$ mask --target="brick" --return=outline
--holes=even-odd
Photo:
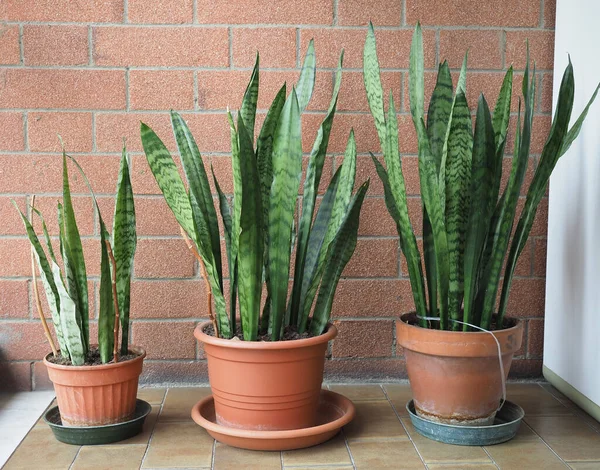
[[[80,3],[64,0],[21,0],[17,2],[4,2],[0,7],[0,16],[6,20],[11,21],[56,22],[123,22],[123,0],[92,0]]]
[[[30,112],[27,120],[29,148],[31,151],[52,152],[58,152],[62,150],[62,146],[58,137],[60,135],[67,151],[72,152],[88,152],[92,150],[92,114],[85,112],[74,113],[64,112]]]
[[[145,281],[138,280],[132,283],[131,298],[131,304],[132,318],[136,319],[143,318],[163,318],[167,319],[174,318],[202,318],[207,317],[206,296],[204,280],[191,280],[181,281],[175,280],[163,281],[159,280]]]
[[[467,26],[498,26],[521,27],[534,27],[539,25],[540,13],[540,2],[534,1],[524,2],[520,0],[492,0],[486,3],[483,7],[474,0],[453,0],[449,2],[445,0],[406,0],[406,23],[413,25],[418,21],[425,25],[452,26],[456,25]]]
[[[32,388],[32,390],[38,391],[43,390],[53,390],[53,385],[48,376],[47,369],[43,362],[39,361],[33,362]]]
[[[18,25],[4,25],[0,26],[0,65],[15,65],[20,63],[19,29]]]
[[[31,362],[0,362],[0,375],[3,379],[0,388],[0,392],[16,392],[31,391]]]
[[[255,62],[257,52],[260,52],[260,67],[288,67],[292,68],[296,67],[296,30],[292,28],[233,28],[232,42],[233,64],[236,67],[253,67]]]
[[[21,322],[3,321],[0,336],[0,346],[3,360],[40,360],[52,350],[46,340],[41,322],[39,321]]]
[[[405,359],[395,358],[386,358],[380,359],[376,358],[356,359],[349,359],[330,359],[325,362],[325,380],[331,382],[344,382],[362,380],[367,377],[371,380],[383,382],[390,382],[407,378]]]
[[[540,202],[537,208],[536,216],[532,225],[530,235],[532,237],[538,237],[540,236],[545,237],[547,234],[548,208],[548,198],[544,197]],[[517,204],[516,219],[519,218],[525,202],[525,198],[520,198]]]
[[[394,321],[341,321],[336,323],[339,333],[333,344],[332,353],[334,357],[389,357],[392,353],[393,335]]]
[[[123,138],[125,138],[128,151],[135,152],[139,152],[143,150],[140,135],[140,123],[143,122],[152,128],[170,150],[174,150],[176,146],[170,122],[170,117],[168,113],[146,113],[98,113],[96,116],[96,145],[98,151],[115,152],[121,152],[123,144]]]
[[[147,360],[144,364],[144,369],[140,378],[140,383],[146,385],[169,384],[177,383],[178,384],[208,384],[208,373],[206,361],[157,361]]]
[[[0,291],[2,292],[2,296],[0,296],[0,319],[7,318],[29,318],[29,304],[28,281],[24,280],[17,280],[13,281],[9,280],[2,280],[0,283]]]
[[[540,359],[515,359],[512,364],[509,375],[509,379],[516,379],[537,378],[542,376],[542,371],[543,361]]]
[[[181,110],[189,110],[194,108],[194,79],[192,71],[158,71],[132,70],[129,75],[130,108],[134,110],[166,110],[170,109]]]
[[[364,26],[369,24],[370,20],[376,27],[380,26],[399,26],[402,14],[402,4],[401,0],[384,0],[376,2],[368,0],[340,0],[338,4],[338,24],[343,25],[357,25]]]
[[[450,68],[461,68],[465,52],[468,50],[468,67],[474,69],[498,69],[502,68],[502,60],[501,41],[502,35],[501,31],[479,30],[440,30],[440,61],[448,60]]]
[[[369,151],[379,150],[379,141],[371,114],[337,114],[333,123],[329,141],[328,152],[333,153],[343,153],[346,148],[350,130],[354,129],[356,144],[358,153],[365,153]],[[304,115],[303,120],[303,147],[304,151],[309,152],[313,145],[313,140],[319,125],[323,118],[321,115]]]
[[[556,0],[544,0],[544,11],[543,16],[544,22],[543,26],[546,28],[555,28],[556,8]]]
[[[520,193],[523,196],[525,196],[527,192],[532,181],[535,170],[535,159],[530,157],[525,173]],[[513,157],[505,157],[503,160],[503,171],[500,188],[502,192],[507,185],[512,167],[513,161]]]
[[[31,276],[30,251],[30,245],[28,240],[23,238],[2,238],[0,241],[0,259],[3,261],[0,264],[0,276],[4,277],[15,276]]]
[[[521,276],[528,277],[532,275],[532,271],[533,265],[532,261],[533,249],[533,242],[530,240],[528,240],[525,245],[522,252],[519,257],[516,264],[515,269],[515,276]],[[504,264],[502,270],[504,272],[506,260],[508,253],[505,256]],[[510,249],[510,243],[507,250],[508,252]],[[501,284],[499,288],[501,290]]]
[[[293,0],[280,0],[275,7],[269,0],[254,0],[246,2],[242,9],[238,3],[223,0],[197,0],[197,23],[216,24],[260,24],[265,23],[298,25],[305,24],[332,24],[333,18],[333,3],[316,0],[307,0],[303,2],[297,2]]]
[[[396,239],[358,239],[356,249],[354,255],[347,265],[342,276],[353,277],[396,277],[398,274],[398,243]]]
[[[0,112],[0,128],[4,129],[0,136],[0,149],[8,151],[22,151],[25,147],[23,116],[22,113],[16,112]]]
[[[99,27],[93,29],[94,43],[93,59],[97,65],[123,66],[152,66],[227,67],[229,63],[228,42],[227,28],[156,27],[151,28],[133,27]],[[122,46],[127,43],[127,47]]]
[[[24,64],[29,65],[83,65],[89,63],[88,28],[84,26],[38,25],[24,25],[23,32]]]
[[[534,248],[534,272],[533,270],[534,276],[541,277],[546,277],[547,251],[547,240],[544,238],[533,238]]]
[[[344,111],[369,111],[368,105],[362,72],[352,72],[344,71],[342,78],[342,84],[338,98],[337,110]],[[386,111],[390,89],[393,93],[395,106],[400,111],[401,99],[401,72],[381,72],[382,87],[385,95]]]
[[[127,18],[129,23],[162,24],[181,24],[193,22],[193,0],[180,0],[165,2],[155,2],[149,3],[142,0],[128,0],[128,5]]]
[[[544,343],[544,319],[528,319],[527,344],[527,357],[530,358],[540,359],[543,357]]]
[[[518,70],[524,70],[526,63],[526,56],[527,50],[525,41],[529,41],[531,67],[535,62],[537,70],[552,70],[554,62],[554,31],[506,31],[506,38],[505,60],[507,65],[512,64]]]
[[[136,278],[182,278],[195,276],[195,260],[193,256],[189,251],[184,241],[180,239],[139,239],[134,264],[135,274]]]
[[[180,231],[179,226],[171,210],[166,203],[163,197],[136,197],[135,203],[136,221],[136,228],[138,236],[180,236]],[[106,225],[112,228],[115,202],[113,198],[104,198],[99,201],[100,208]]]
[[[336,68],[338,63],[340,52],[344,48],[344,68],[358,68],[362,70],[363,64],[363,49],[366,36],[366,31],[362,29],[301,29],[300,36],[300,49],[305,51],[311,37],[313,37],[317,56],[317,67]],[[412,30],[407,29],[403,30],[376,30],[378,58],[382,68],[408,68],[410,47],[412,36]],[[425,68],[432,68],[436,66],[435,31],[426,29],[423,33]]]
[[[397,235],[396,225],[388,212],[383,198],[367,198],[364,202],[361,210],[359,230],[359,236],[393,236]]]
[[[21,69],[13,68],[0,71],[0,77],[4,82],[3,92],[0,96],[0,108],[19,108],[96,109],[125,109],[125,76],[123,71],[111,70],[77,70]]]
[[[547,115],[534,115],[533,119],[530,152],[532,155],[541,154],[549,133],[551,126],[551,116]],[[511,152],[514,147],[514,138],[516,127],[516,119],[512,119],[510,120],[506,146],[507,151]]]
[[[545,281],[540,279],[535,279],[513,278],[512,285],[507,306],[507,314],[511,316],[522,317],[541,317],[544,315],[545,295]]]
[[[414,304],[409,280],[401,280],[341,279],[333,302],[332,313],[332,318],[351,317],[387,317],[400,315],[414,310]]]
[[[91,198],[86,196],[72,196],[73,204],[77,225],[81,236],[94,235],[94,207]],[[58,237],[59,233],[57,210],[57,202],[62,201],[62,197],[41,195],[36,197],[35,204],[36,208],[42,213],[50,236],[54,237]],[[42,228],[40,219],[36,216],[32,217],[34,227],[38,236],[42,236]]]
[[[195,358],[196,352],[196,341],[193,334],[196,322],[154,322],[134,321],[132,324],[132,332],[133,344],[146,349],[148,359],[191,359]]]
[[[553,97],[553,74],[547,73],[542,75],[541,87],[540,98],[540,111],[548,113],[552,111]]]
[[[0,235],[25,235],[26,233],[22,220],[18,212],[15,208],[12,201],[16,203],[20,211],[27,215],[27,206],[25,197],[8,197],[4,196],[0,198],[0,220],[2,220],[2,224],[0,226]]]

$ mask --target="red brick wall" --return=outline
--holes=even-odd
[[[357,250],[341,281],[333,312],[341,330],[326,366],[330,378],[386,379],[404,376],[401,349],[395,345],[394,318],[413,307],[406,269],[400,254],[395,228],[385,209],[381,189],[367,152],[380,150],[361,81],[362,51],[368,19],[375,23],[385,86],[393,88],[400,112],[401,148],[415,227],[420,231],[416,143],[408,110],[407,76],[408,54],[413,25],[419,19],[424,27],[428,90],[432,89],[437,62],[447,57],[452,68],[458,68],[465,49],[470,47],[469,102],[473,108],[480,90],[494,103],[506,67],[513,62],[519,79],[524,66],[525,38],[529,38],[540,84],[530,167],[534,168],[550,122],[553,50],[554,0],[491,0],[483,3],[470,0],[245,0],[177,0],[154,2],[135,0],[11,0],[0,3],[0,170],[0,387],[38,388],[49,385],[40,358],[48,351],[31,294],[29,246],[9,198],[24,208],[34,192],[56,235],[55,207],[61,186],[60,149],[56,134],[61,134],[68,150],[80,160],[99,195],[105,218],[110,220],[122,136],[126,136],[133,163],[133,184],[137,199],[139,241],[132,295],[133,321],[132,340],[148,349],[144,380],[194,382],[205,379],[206,367],[202,350],[191,335],[195,324],[205,316],[205,295],[198,267],[179,236],[177,224],[165,205],[142,154],[138,131],[140,119],[153,126],[173,149],[167,111],[171,107],[181,111],[189,123],[205,156],[212,159],[224,188],[231,191],[228,127],[224,111],[238,106],[258,48],[262,54],[261,94],[259,105],[263,113],[283,80],[294,82],[309,39],[314,37],[318,61],[317,90],[304,120],[304,149],[308,151],[328,104],[337,58],[342,47],[346,50],[342,88],[324,176],[328,179],[339,162],[350,127],[355,128],[359,153],[358,181],[370,175],[372,182],[362,219]],[[513,367],[515,377],[541,374],[547,203],[543,201],[528,245],[521,258],[510,301],[509,313],[526,319],[525,343]],[[98,226],[82,182],[73,174],[76,205],[90,272],[91,293],[98,292]],[[91,296],[92,313],[97,314],[96,294]]]

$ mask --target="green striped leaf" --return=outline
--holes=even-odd
[[[39,268],[40,276],[47,300],[60,349],[64,356],[68,358],[68,349],[62,333],[62,329],[60,319],[60,298],[57,287],[55,283],[52,268],[47,258],[43,248],[37,236],[31,223],[19,209],[14,200],[11,200],[13,204],[19,213],[25,227],[28,238],[34,250],[34,255]]]
[[[113,238],[112,245],[117,271],[115,276],[121,328],[121,355],[128,355],[128,350],[130,303],[130,291],[133,268],[133,262],[137,244],[135,207],[129,167],[127,160],[126,148],[124,146],[122,154],[118,180],[114,215],[113,220]]]
[[[63,151],[63,189],[64,227],[65,237],[64,242],[65,269],[69,264],[69,269],[72,270],[72,276],[67,276],[67,285],[69,293],[77,305],[76,316],[81,325],[81,331],[85,354],[89,344],[89,328],[88,295],[87,278],[86,269],[81,240],[74,213],[70,191],[66,152]]]
[[[279,339],[286,310],[293,217],[298,191],[302,168],[302,149],[300,119],[300,109],[295,88],[286,101],[282,111],[274,137],[273,148],[273,180],[271,188],[271,193],[269,213],[269,238],[268,261],[270,280],[271,309],[269,323],[273,340]]]
[[[42,227],[42,231],[44,235],[45,241],[48,251],[48,253],[51,259],[56,262],[56,257],[53,248],[45,221],[43,216],[39,210],[35,207],[31,207],[32,210],[40,219]]]
[[[330,317],[333,302],[338,283],[344,269],[355,250],[359,222],[360,212],[364,198],[369,186],[368,180],[359,189],[349,205],[349,209],[328,251],[327,262],[323,274],[320,288],[310,326],[310,330],[313,335],[319,335],[323,333]]]
[[[559,157],[565,154],[570,147],[573,142],[578,136],[584,121],[587,116],[590,107],[595,100],[600,89],[600,83],[596,88],[590,99],[586,105],[584,109],[576,121],[573,125],[569,130],[565,138],[560,151]]]
[[[241,115],[238,119],[239,144],[240,150],[240,165],[243,175],[242,192],[243,192],[238,256],[240,313],[245,341],[255,341],[258,335],[260,306],[262,289],[263,252],[264,246],[260,185],[257,164],[252,146],[252,142],[247,131]]]
[[[410,108],[413,121],[417,130],[420,128],[419,122],[424,117],[424,65],[423,42],[421,26],[417,21],[412,39],[410,52],[409,77],[409,86]]]
[[[495,137],[490,112],[484,97],[480,95],[477,111],[473,144],[470,189],[470,206],[465,245],[464,262],[464,322],[477,324],[478,320],[474,318],[475,314],[473,306],[476,294],[476,283],[481,256],[493,209],[490,211],[493,188],[493,180],[496,167],[496,160]],[[464,326],[465,331],[469,328]]]
[[[167,148],[153,130],[145,124],[141,122],[141,138],[144,150],[148,163],[167,204],[170,208],[179,224],[193,241],[197,239],[194,229],[192,220],[192,210],[189,201],[188,195],[175,164]]]
[[[250,80],[245,91],[242,103],[240,110],[240,114],[244,122],[247,131],[249,135],[252,146],[254,145],[254,133],[256,113],[259,89],[259,54],[257,53],[255,64]]]
[[[509,123],[511,106],[511,101],[513,77],[513,68],[510,66],[504,78],[496,105],[494,109],[492,121],[495,134],[495,142],[497,150],[505,142]]]
[[[363,76],[369,107],[374,120],[382,151],[384,151],[387,144],[386,123],[385,118],[383,89],[381,84],[379,64],[376,49],[376,42],[374,30],[372,23],[370,23],[363,51]]]
[[[446,203],[445,212],[449,262],[449,283],[448,314],[451,319],[459,320],[461,312],[464,289],[464,269],[463,260],[469,209],[469,197],[471,169],[471,158],[473,142],[471,116],[464,93],[459,90],[454,104],[447,144],[448,152],[446,163],[445,183]],[[458,324],[453,323],[449,325],[454,329]]]
[[[298,234],[293,287],[290,311],[290,324],[295,325],[306,324],[306,319],[300,322],[299,315],[301,290],[308,239],[313,218],[316,199],[321,178],[330,135],[337,104],[338,95],[341,83],[343,56],[343,51],[339,61],[335,84],[328,112],[320,126],[310,156],[303,189],[302,208],[298,230]]]
[[[296,88],[300,112],[304,111],[311,99],[315,83],[316,71],[316,58],[313,39],[311,39],[306,53],[304,59],[300,75]]]
[[[82,341],[83,332],[81,331],[77,317],[77,306],[67,291],[63,282],[60,269],[56,263],[52,262],[52,271],[60,300],[60,325],[65,347],[68,352],[68,356],[75,367],[85,363],[87,346]],[[60,349],[64,357],[64,349]]]

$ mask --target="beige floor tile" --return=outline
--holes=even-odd
[[[281,470],[281,456],[280,452],[260,452],[241,449],[217,443],[215,449],[214,466],[214,470],[227,470],[239,468],[246,470]]]
[[[352,470],[355,468],[354,467],[350,465],[351,466],[305,466],[283,467],[284,470]]]
[[[189,467],[210,467],[212,459],[213,439],[200,427],[192,422],[159,422],[156,425],[148,451],[143,463],[143,468],[166,468]]]
[[[427,438],[419,434],[414,428],[409,418],[404,418],[402,421],[425,463],[459,463],[470,462],[491,463],[490,459],[482,447],[475,446],[460,446],[441,443]]]
[[[142,444],[146,445],[148,444],[153,431],[156,424],[160,408],[161,406],[157,405],[153,407],[152,412],[148,415],[144,423],[143,429],[141,433],[131,438],[111,445],[121,445]]]
[[[564,405],[547,391],[537,384],[508,384],[507,389],[507,399],[519,405],[524,409],[526,416],[544,416],[567,415],[571,414],[571,410]]]
[[[80,447],[61,443],[56,441],[51,431],[47,426],[44,427],[34,427],[29,433],[3,468],[7,470],[20,469],[36,469],[61,468],[68,469],[78,452]]]
[[[384,385],[387,395],[391,402],[394,406],[397,412],[401,416],[408,416],[408,412],[406,410],[406,403],[412,399],[412,394],[409,383],[405,384],[388,384]]]
[[[369,384],[367,385],[332,385],[328,388],[333,391],[341,394],[353,401],[370,400],[385,400],[386,398],[380,385],[376,384]]]
[[[386,438],[407,439],[408,437],[402,425],[393,410],[388,401],[364,401],[355,403],[356,409],[356,415],[351,423],[344,427],[344,431],[348,439]]]
[[[428,469],[431,470],[487,470],[498,470],[498,467],[492,463],[488,464],[476,463],[457,463],[453,464],[428,464]]]
[[[320,445],[304,449],[283,452],[283,462],[284,466],[319,465],[351,465],[351,462],[344,439],[342,435],[338,435],[332,439]]]
[[[551,470],[568,468],[544,443],[541,439],[529,437],[523,439],[518,436],[512,440],[501,444],[491,446],[487,446],[486,449],[492,458],[502,470],[521,470],[536,469]]]
[[[146,445],[130,445],[126,446],[86,446],[82,447],[73,464],[71,469],[76,470],[111,470],[115,469],[126,470],[130,469],[135,470],[139,469],[146,450]]]
[[[146,401],[152,405],[157,405],[162,404],[164,398],[167,391],[167,389],[163,388],[139,388],[138,391],[137,397],[142,400]]]
[[[583,420],[577,417],[569,416],[543,417],[526,417],[525,420],[553,449],[562,459],[570,461],[593,460],[600,460],[600,433],[598,433],[585,424]]]
[[[357,470],[401,469],[421,469],[425,468],[414,447],[410,441],[392,441],[380,442],[354,441],[349,444],[350,448]]]
[[[574,470],[596,470],[600,469],[600,461],[595,461],[593,462],[567,462],[570,467]]]
[[[211,394],[210,387],[190,387],[188,388],[170,388],[167,392],[159,419],[160,422],[169,421],[191,421],[191,409],[197,402]]]

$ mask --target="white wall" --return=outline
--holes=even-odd
[[[578,140],[558,163],[550,182],[544,365],[596,405],[600,405],[600,137],[600,97],[592,107]],[[577,118],[600,80],[600,2],[596,0],[557,0],[557,11],[554,77],[554,101],[555,105],[561,77],[568,62],[568,52],[574,65],[575,84],[575,101],[572,122]]]

